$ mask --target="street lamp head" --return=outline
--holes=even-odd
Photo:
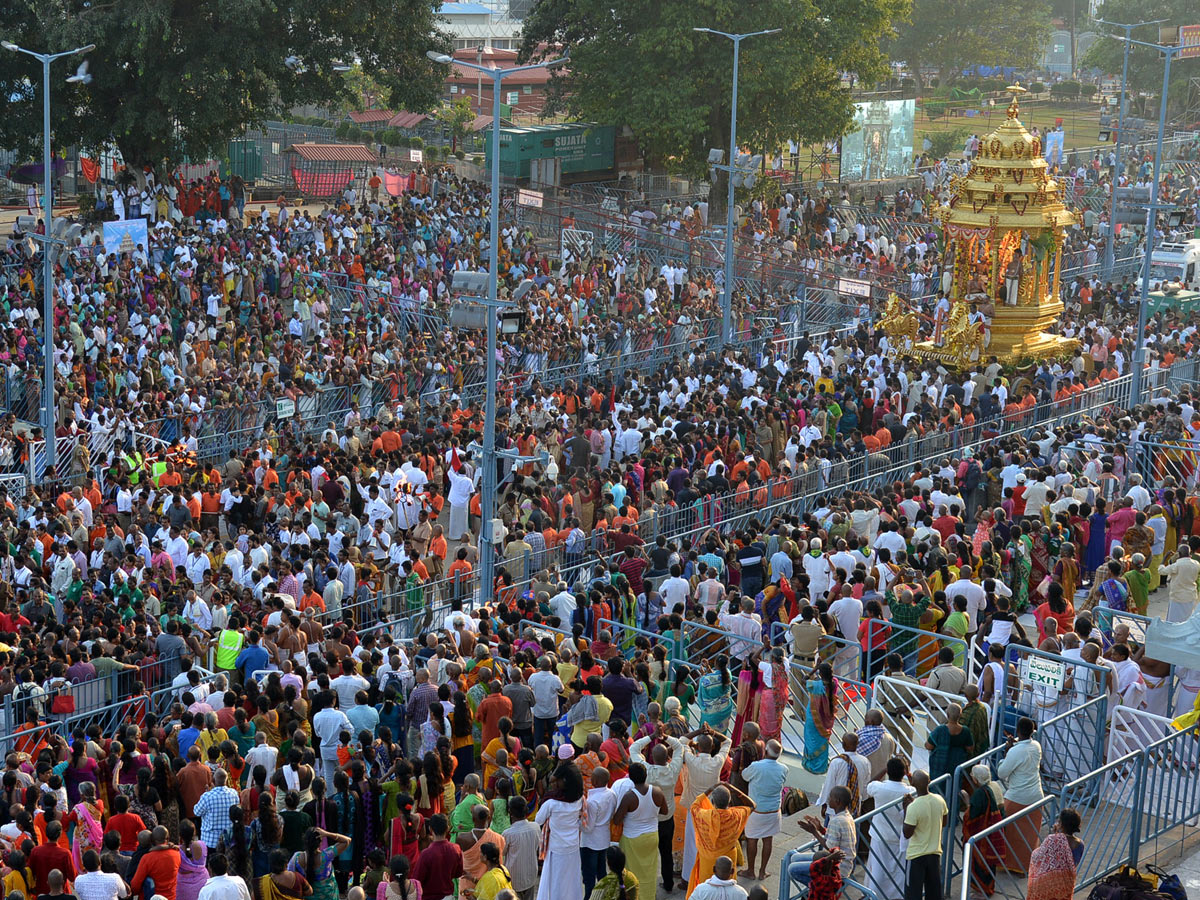
[[[446,65],[451,64],[454,60],[448,55],[435,50],[431,50],[426,53],[427,57],[436,63]]]
[[[94,44],[89,44],[79,48],[78,48],[72,52],[76,53],[87,53],[91,52],[96,49],[96,45]]]
[[[4,40],[6,41],[0,41],[0,47],[6,50],[11,51],[15,51],[19,50],[18,45],[10,41]]]
[[[708,33],[713,33],[712,29],[705,27],[693,27],[693,32]]]

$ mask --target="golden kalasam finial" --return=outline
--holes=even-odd
[[[1020,95],[1028,92],[1024,87],[1017,83],[1006,88],[1007,91],[1013,94],[1012,100],[1007,110],[1007,118],[1012,119],[1017,118],[1019,110],[1018,101]]]

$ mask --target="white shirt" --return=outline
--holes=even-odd
[[[330,687],[337,692],[341,709],[353,708],[355,704],[355,695],[360,691],[370,690],[370,682],[360,675],[342,675],[330,681]]]
[[[618,802],[616,794],[607,786],[603,788],[593,788],[588,791],[586,798],[588,814],[588,827],[582,830],[581,847],[594,850],[607,850],[610,843],[610,823]]]
[[[79,900],[114,900],[128,896],[128,890],[123,880],[115,873],[107,873],[96,871],[78,875],[75,881],[75,893]]]
[[[244,879],[239,876],[222,875],[224,876],[210,876],[207,882],[201,889],[198,895],[198,900],[251,900],[250,893]]]
[[[858,636],[858,630],[864,607],[861,600],[850,597],[841,597],[829,606],[829,613],[837,620],[842,637],[851,641],[856,641]]]
[[[860,795],[860,802],[866,795],[866,788],[871,782],[870,764],[866,757],[858,753],[848,753],[844,751],[837,756],[830,756],[828,771],[824,780],[820,794],[816,802],[818,806],[827,805],[831,790],[836,786],[847,786],[849,777],[849,764],[853,764],[857,770],[858,784]],[[848,756],[851,762],[849,763],[842,756]]]

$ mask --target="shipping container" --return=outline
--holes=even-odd
[[[611,171],[614,166],[615,127],[589,124],[563,124],[555,125],[520,126],[502,128],[500,136],[500,170],[502,175],[513,178],[529,178],[531,160],[551,158],[561,160],[561,175]],[[486,142],[487,165],[491,165],[491,140]]]

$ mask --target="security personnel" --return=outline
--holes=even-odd
[[[240,630],[242,624],[239,616],[231,616],[226,627],[218,635],[215,663],[217,671],[230,672],[235,672],[237,658],[244,645],[244,636]]]

